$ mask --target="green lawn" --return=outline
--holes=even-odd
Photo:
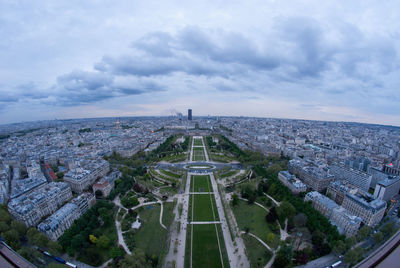
[[[213,194],[192,194],[190,197],[191,204],[189,205],[193,206],[194,204],[193,211],[193,221],[216,221],[219,219],[218,214],[216,207],[215,199]],[[191,209],[189,213],[190,215],[191,213]],[[214,209],[214,214],[213,212]]]
[[[243,231],[247,228],[249,228],[251,233],[257,236],[261,239],[268,244],[266,241],[267,235],[270,231],[271,232],[265,219],[267,212],[263,209],[255,204],[249,205],[245,201],[239,200],[238,206],[233,206],[232,209],[234,213],[239,229]],[[269,246],[275,246],[274,244]]]
[[[202,139],[194,139],[194,146],[203,146],[203,144]]]
[[[220,257],[226,254],[223,253],[225,250],[223,237],[220,236],[218,231],[219,238],[219,242],[218,244],[217,232],[216,227],[220,229],[220,225],[210,224],[202,224],[200,225],[193,225],[193,240],[192,263],[192,267],[229,267],[229,264],[226,258]],[[222,251],[220,254],[220,246]],[[221,263],[224,262],[224,265]]]
[[[160,169],[159,171],[165,175],[175,178],[179,179],[180,177],[181,179],[181,175],[170,171],[168,170]]]
[[[203,161],[205,160],[205,156],[203,148],[195,147],[193,149],[193,159],[191,160],[196,161]]]
[[[272,253],[267,249],[258,241],[254,238],[246,234],[242,236],[245,246],[247,250],[247,255],[249,259],[250,263],[250,267],[254,268],[263,267],[265,266],[270,259],[272,255]]]
[[[211,182],[210,181],[210,177],[207,175],[194,175],[196,176],[191,176],[191,191],[194,192],[212,192]]]
[[[161,211],[160,205],[156,204],[151,206],[146,206],[139,214],[142,224],[140,228],[134,235],[135,246],[143,250],[146,255],[153,256],[151,255],[159,256],[159,261],[158,266],[161,267],[163,258],[167,252],[168,244],[168,231],[161,227],[159,221],[160,209]],[[174,214],[173,213],[173,203],[164,203],[163,219],[163,223],[168,229],[173,221]]]

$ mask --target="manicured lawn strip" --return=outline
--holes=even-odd
[[[191,235],[192,225],[188,225],[187,230],[186,239],[185,250],[185,254],[184,267],[190,267],[191,248]]]
[[[192,180],[191,182],[192,184],[191,191],[198,192],[212,192],[210,178],[208,175],[201,175],[197,176],[192,176]]]
[[[151,255],[159,256],[159,266],[161,266],[163,258],[167,252],[168,246],[168,231],[161,227],[159,221],[160,209],[161,211],[160,205],[156,204],[157,205],[152,205],[151,209],[148,208],[151,206],[146,206],[139,214],[142,225],[139,230],[135,233],[134,238],[136,247],[142,249],[146,255],[153,256]],[[172,222],[173,212],[173,203],[164,203],[163,219],[163,223],[168,229]]]
[[[248,258],[250,262],[250,267],[254,267],[256,268],[260,267],[264,267],[268,262],[272,256],[272,253],[267,249],[258,241],[254,238],[246,234],[245,234],[241,236],[243,240],[246,248]]]
[[[239,200],[238,205],[232,207],[239,229],[243,231],[247,228],[249,228],[250,232],[257,236],[261,239],[268,244],[270,244],[266,242],[267,233],[271,232],[265,219],[267,211],[256,205],[248,205],[246,201]],[[269,246],[274,246],[273,244]]]
[[[205,160],[205,156],[203,148],[195,147],[193,149],[193,160],[196,161],[203,161]]]
[[[218,235],[220,243],[221,250],[223,262],[224,263],[224,267],[230,267],[229,264],[229,260],[225,245],[222,229],[222,228],[221,224],[216,224],[217,228]]]
[[[202,139],[194,139],[194,146],[203,146],[203,144]]]
[[[215,199],[213,193],[212,195],[206,194],[192,194],[191,197],[194,201],[194,213],[193,217],[194,217],[193,221],[215,221],[219,219],[215,203]],[[213,213],[212,205],[214,206],[214,210],[215,216]],[[211,199],[210,201],[210,197],[211,195]]]
[[[160,172],[168,176],[179,179],[180,177],[181,179],[181,175],[179,174],[177,174],[168,170],[160,169]]]
[[[216,232],[214,224],[200,224],[198,225],[193,225],[193,240],[192,263],[192,267],[222,267],[221,260]],[[220,244],[224,243],[222,238],[222,240],[220,240]],[[228,267],[228,265],[225,266]]]

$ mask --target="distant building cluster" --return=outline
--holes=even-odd
[[[172,133],[185,133],[191,135],[207,135],[217,133],[224,135],[243,149],[256,150],[264,154],[291,159],[288,165],[288,170],[279,173],[278,179],[296,194],[309,190],[313,191],[307,198],[346,235],[354,235],[359,225],[359,218],[366,225],[373,226],[382,219],[387,206],[386,202],[398,196],[400,188],[400,129],[393,127],[353,123],[242,117],[192,117],[192,112],[189,108],[186,121],[183,116],[128,118],[111,119],[107,118],[74,120],[58,120],[6,125],[0,125],[0,134],[7,134],[11,137],[0,140],[0,203],[8,203],[8,208],[14,217],[23,221],[29,226],[41,224],[41,230],[53,239],[59,236],[82,211],[77,204],[71,201],[71,193],[93,196],[98,190],[106,197],[114,186],[114,182],[120,175],[118,171],[112,170],[104,157],[116,153],[124,157],[129,157],[140,151],[152,151]],[[59,196],[52,198],[56,191]],[[322,194],[326,191],[326,199]]]
[[[329,174],[327,169],[316,166],[301,160],[290,160],[289,163],[289,172],[298,176],[306,185],[312,189],[317,191],[321,191],[327,188],[330,182],[334,180],[333,175]]]
[[[73,168],[66,172],[64,176],[64,181],[68,183],[73,191],[78,193],[82,193],[83,191],[88,189],[96,180],[104,176],[109,172],[110,168],[109,163],[102,159],[96,159],[98,160],[76,162]],[[85,162],[84,164],[80,162]]]

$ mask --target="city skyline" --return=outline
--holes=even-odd
[[[0,54],[0,124],[29,121],[73,118],[170,115],[173,111],[184,113],[190,106],[196,116],[246,116],[371,123],[400,126],[400,101],[397,95],[399,82],[398,58],[400,45],[399,37],[398,3],[377,4],[363,1],[331,3],[292,1],[257,1],[243,2],[210,1],[160,4],[155,2],[137,3],[131,1],[105,2],[101,5],[95,2],[80,3],[44,1],[40,3],[4,2],[0,4],[2,27],[0,32],[3,42]]]

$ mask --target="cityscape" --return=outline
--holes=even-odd
[[[400,268],[400,1],[236,0],[169,1],[101,0],[44,0],[38,1],[2,0],[0,7],[0,268],[351,268]]]
[[[399,242],[400,158],[399,127],[353,123],[245,117],[229,117],[197,116],[189,108],[186,115],[159,117],[131,117],[55,120],[1,125],[0,180],[0,228],[4,252],[8,247],[11,262],[15,261],[24,267],[57,267],[61,265],[76,267],[311,267],[349,267],[368,267],[372,264],[384,265],[388,254],[397,248],[390,243],[393,239]]]

